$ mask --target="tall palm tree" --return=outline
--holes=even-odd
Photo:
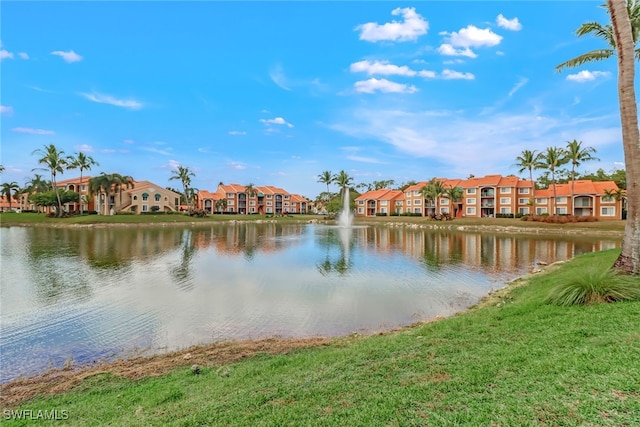
[[[333,177],[333,182],[334,182],[344,191],[348,191],[350,186],[353,184],[353,178],[348,175],[346,171],[342,170],[340,172]]]
[[[89,193],[98,195],[97,201],[98,199],[97,210],[102,214],[110,216],[111,208],[115,207],[115,201],[113,206],[111,204],[111,198],[115,196],[116,193],[120,193],[120,207],[122,204],[121,200],[122,192],[122,188],[129,188],[133,183],[133,179],[128,176],[124,176],[116,173],[107,174],[103,172],[98,176],[94,177],[89,180]]]
[[[334,176],[331,171],[327,170],[318,175],[318,182],[326,184],[327,188],[327,193],[330,193],[329,189],[329,185],[334,182]]]
[[[67,169],[79,169],[80,173],[80,182],[78,192],[80,195],[80,210],[81,216],[83,213],[83,198],[82,194],[83,174],[83,170],[91,170],[92,166],[99,166],[99,164],[91,157],[82,152],[78,152],[75,156],[69,156],[68,159],[69,164]]]
[[[191,177],[195,177],[195,173],[187,167],[183,167],[182,165],[178,165],[173,176],[170,177],[169,180],[179,180],[182,184],[185,197],[188,206],[190,211],[192,210],[191,199],[189,190],[191,183]]]
[[[8,183],[2,183],[0,187],[0,194],[6,197],[9,203],[9,210],[12,211],[12,199],[15,195],[19,194],[20,189],[19,185],[15,182]]]
[[[104,211],[105,197],[105,193],[109,192],[113,183],[110,179],[110,176],[103,172],[100,175],[90,178],[88,182],[88,188],[89,194],[96,194],[96,210],[101,214],[107,214]],[[108,198],[106,202],[108,208]]]
[[[134,188],[134,180],[131,176],[114,173],[112,176],[115,186],[114,190],[119,194],[119,206],[122,207],[122,194],[123,188],[125,189]]]
[[[216,207],[218,211],[218,212],[222,212],[226,209],[227,205],[227,199],[225,198],[223,198],[216,201]]]
[[[594,62],[610,58],[616,54],[616,43],[614,33],[614,27],[610,24],[603,25],[597,22],[588,22],[581,25],[576,31],[576,35],[580,37],[591,34],[604,40],[606,44],[607,48],[596,49],[578,56],[562,63],[556,66],[556,71],[561,71],[567,68],[574,68],[590,62]],[[635,50],[634,54],[636,59],[640,61],[640,49],[635,49],[640,33],[640,1],[636,0],[626,0],[626,10],[632,26],[632,46]],[[609,11],[608,1],[602,6]]]
[[[640,185],[640,150],[637,145],[640,138],[634,80],[635,76],[635,57],[638,51],[634,51],[639,29],[637,14],[633,14],[623,0],[606,0],[615,38],[618,61],[618,91],[621,116],[622,137],[625,159],[625,165],[628,185],[627,190],[627,216],[621,252],[613,267],[625,273],[640,275]]]
[[[566,154],[564,149],[556,147],[548,147],[545,153],[542,155],[540,164],[542,168],[548,169],[551,173],[552,177],[553,192],[554,196],[552,208],[552,214],[556,216],[556,197],[557,199],[555,173],[557,168],[568,162],[567,161]]]
[[[32,154],[36,154],[42,157],[38,158],[38,163],[47,166],[41,170],[48,170],[51,175],[51,180],[52,190],[56,193],[57,203],[57,215],[58,217],[62,216],[62,204],[59,192],[57,190],[56,181],[56,177],[59,172],[61,175],[68,166],[68,162],[64,156],[64,151],[57,149],[53,143],[41,149],[34,150]]]
[[[536,185],[533,179],[532,170],[541,168],[542,154],[534,150],[523,150],[521,154],[516,159],[517,163],[513,166],[519,167],[519,174],[527,170],[529,171],[530,179],[532,186],[532,192],[531,203],[533,210],[532,214],[535,215],[535,189]]]
[[[4,172],[5,168],[4,166],[0,165],[0,173]]]
[[[458,209],[460,200],[463,198],[463,189],[460,187],[456,187],[452,186],[445,189],[445,193],[443,195],[450,199],[452,203],[454,209],[453,216],[457,216]]]
[[[575,169],[583,163],[583,162],[597,160],[599,160],[591,154],[596,152],[595,148],[591,147],[582,147],[582,141],[573,140],[567,141],[567,145],[565,152],[567,159],[571,164],[572,168],[571,169],[571,214],[574,215],[574,210],[573,205],[574,199]]]

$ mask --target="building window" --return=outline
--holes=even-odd
[[[420,199],[415,199],[414,201],[414,205],[420,205],[422,204],[422,200]]]
[[[615,216],[615,207],[611,206],[609,207],[601,207],[601,216]]]
[[[609,196],[602,196],[601,198],[601,202],[604,203],[612,203],[616,200],[613,197]]]
[[[142,210],[143,212],[147,212],[148,210],[148,205],[144,204],[142,206]]]
[[[536,198],[535,201],[536,204],[546,204],[547,202],[547,198]]]
[[[418,190],[414,190],[413,193],[414,196],[418,196],[420,195],[420,191]]]
[[[268,206],[272,206],[272,202],[271,201],[267,201],[266,204]]]
[[[273,196],[270,194],[265,197],[268,199],[272,199]]]
[[[449,199],[447,198],[441,198],[439,202],[440,205],[448,205],[449,203]]]
[[[266,210],[267,213],[272,213],[272,208],[268,207]]]
[[[251,201],[250,201],[249,205],[251,206],[255,206],[256,202],[253,200]]]
[[[503,194],[510,194],[511,192],[511,187],[501,187],[500,189],[500,193]]]
[[[233,206],[234,204],[234,200],[228,200],[227,203],[228,206]]]
[[[364,200],[359,200],[358,203],[360,205],[364,205]]]
[[[537,207],[536,210],[536,214],[539,215],[546,214],[548,212],[546,207]]]
[[[466,200],[466,204],[471,205],[475,205],[476,203],[476,199],[474,198],[467,198]]]
[[[511,198],[505,197],[504,198],[500,198],[500,203],[503,204],[510,204],[511,202]]]
[[[556,214],[559,215],[566,215],[567,213],[567,208],[565,207],[557,207],[556,210]]]
[[[556,203],[559,204],[566,204],[567,202],[567,197],[563,196],[564,197],[559,197],[556,199]]]
[[[142,195],[142,199],[143,201],[147,201],[149,196],[148,193],[143,193]]]
[[[134,195],[133,198],[134,201],[138,199],[137,195]]]
[[[255,213],[255,208],[253,207],[251,207],[250,210],[251,213]]]
[[[234,198],[235,196],[235,194],[233,193],[227,193],[226,196],[228,198]]]
[[[467,207],[466,210],[466,214],[469,215],[475,215],[476,213],[476,208],[474,207]]]
[[[525,198],[519,198],[518,201],[519,204],[528,204],[530,200],[531,199]]]
[[[520,207],[518,211],[519,211],[520,214],[527,215],[529,214],[529,208],[527,207]]]
[[[380,203],[381,206],[387,206],[388,202],[387,200],[381,200]]]
[[[447,206],[442,206],[444,207],[440,207],[440,211],[442,214],[449,213],[449,207]]]
[[[386,208],[381,208],[381,213],[386,214],[387,212]]]
[[[500,208],[500,213],[505,214],[510,214],[511,212],[511,208],[509,207],[504,207]]]
[[[528,194],[530,193],[530,189],[528,188],[519,188],[518,191],[519,194]]]
[[[418,214],[422,213],[421,212],[420,208],[414,208],[414,213]]]
[[[474,188],[467,188],[466,190],[466,194],[476,194],[476,189]]]
[[[155,201],[158,202],[160,201],[161,197],[161,195],[157,193],[154,196]]]

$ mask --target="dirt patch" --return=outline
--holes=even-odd
[[[78,368],[55,369],[33,377],[22,378],[0,385],[0,407],[4,408],[17,406],[26,401],[39,395],[50,395],[68,391],[79,385],[87,378],[106,373],[131,379],[159,376],[165,374],[178,367],[197,365],[204,367],[214,367],[232,363],[244,358],[260,354],[286,354],[297,349],[325,346],[336,342],[335,338],[317,337],[315,338],[291,339],[272,338],[250,341],[227,342],[198,346],[175,352],[145,357],[125,359]]]

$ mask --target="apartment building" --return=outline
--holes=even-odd
[[[448,213],[455,217],[481,218],[509,214],[549,214],[553,211],[554,203],[553,188],[535,190],[535,201],[533,200],[534,184],[532,180],[522,180],[515,176],[488,175],[483,177],[462,179],[435,178],[446,188],[459,187],[462,191],[462,198],[458,200],[451,200],[444,195],[436,200],[425,198],[421,191],[429,182],[422,181],[405,189],[402,195],[393,198],[393,209],[382,210],[383,202],[387,203],[384,208],[389,208],[388,200],[393,190],[386,189],[367,192],[356,199],[356,216],[370,216],[395,213],[409,213],[426,216],[436,213]],[[570,214],[578,216],[593,216],[599,219],[622,219],[623,202],[618,187],[613,181],[597,182],[586,180],[578,180],[573,183],[575,197],[571,200],[571,183],[556,185],[557,202],[555,207],[557,214]]]
[[[309,207],[309,201],[301,195],[292,194],[281,188],[273,186],[254,186],[251,190],[240,184],[220,184],[214,193],[206,191],[200,191],[196,197],[196,207],[211,213],[218,212],[222,213],[282,215],[306,213]]]

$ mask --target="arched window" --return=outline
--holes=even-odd
[[[161,195],[157,193],[154,196],[156,202],[160,201],[161,197]]]
[[[149,196],[149,194],[145,192],[145,193],[142,194],[142,197],[143,201],[147,201]]]
[[[134,194],[133,199],[134,201],[138,199],[136,194],[135,196]]]

